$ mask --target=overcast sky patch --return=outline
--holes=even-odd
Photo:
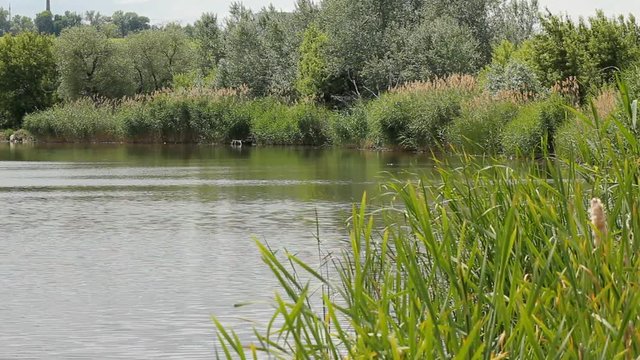
[[[108,16],[117,10],[132,11],[151,18],[153,23],[165,23],[175,21],[185,24],[196,20],[203,12],[212,12],[225,17],[232,0],[182,0],[177,2],[173,0],[109,0],[100,2],[80,0],[51,0],[53,13],[62,13],[67,10],[83,13],[88,10],[96,10]],[[633,13],[636,17],[640,17],[640,1],[635,0],[540,0],[541,9],[547,7],[554,13],[566,13],[576,17],[593,15],[596,9],[603,9],[608,15]],[[32,17],[37,13],[43,10],[45,6],[45,0],[0,0],[0,6],[8,8],[10,3],[13,14],[26,15]],[[251,0],[246,0],[242,2],[253,10],[258,10],[272,3],[279,9],[293,11],[295,0],[275,0],[271,1]]]

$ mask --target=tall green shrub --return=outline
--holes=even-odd
[[[124,128],[119,117],[113,115],[113,103],[96,104],[88,98],[64,105],[59,105],[44,111],[30,114],[25,117],[24,127],[39,139],[48,139],[53,141],[76,142],[82,142],[93,141],[102,142],[121,141],[125,135]]]
[[[473,153],[485,153],[496,154],[502,151],[502,145],[501,140],[505,126],[517,116],[520,104],[512,100],[507,100],[495,99],[491,97],[483,96],[474,99],[464,104],[461,114],[453,121],[447,129],[446,137],[448,142],[456,148]]]
[[[331,118],[332,138],[335,143],[345,145],[360,147],[364,145],[367,140],[370,140],[370,132],[369,123],[367,120],[367,111],[366,104],[362,102],[358,102],[349,111],[341,112],[335,112]]]
[[[528,155],[542,152],[541,144],[546,141],[549,148],[544,150],[554,151],[554,140],[556,131],[569,116],[570,113],[561,97],[557,95],[553,95],[548,99],[533,103],[522,108],[515,119],[510,122],[505,128],[502,138],[502,146],[506,154],[511,155],[519,154]]]
[[[461,113],[461,103],[476,91],[475,78],[462,76],[453,76],[448,78],[440,79],[431,82],[411,84],[381,95],[378,99],[372,100],[367,107],[367,116],[369,120],[373,136],[380,145],[398,146],[408,149],[418,149],[442,145],[444,138],[444,131],[447,125]]]

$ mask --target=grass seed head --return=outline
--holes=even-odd
[[[603,238],[607,237],[607,232],[606,219],[605,214],[604,207],[601,200],[597,198],[593,198],[591,201],[590,212],[591,221],[593,225],[594,246],[599,247],[601,243]]]

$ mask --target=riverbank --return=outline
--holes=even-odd
[[[517,93],[501,93],[492,95],[480,89],[473,76],[452,76],[448,78],[403,86],[388,92],[373,100],[360,102],[345,110],[329,109],[317,104],[303,102],[288,104],[273,98],[252,99],[242,90],[214,90],[198,89],[167,91],[125,100],[97,102],[87,99],[61,105],[25,116],[24,126],[37,140],[45,142],[60,142],[185,143],[229,144],[234,140],[244,140],[263,145],[298,145],[321,146],[329,145],[365,148],[389,148],[416,151],[461,151],[480,154],[503,154],[510,156],[548,151],[575,152],[578,140],[584,136],[584,126],[569,109],[569,102],[561,91],[530,97]],[[613,90],[604,90],[593,98],[598,113],[605,116],[622,109],[622,104]],[[540,148],[541,138],[547,138],[547,149]]]

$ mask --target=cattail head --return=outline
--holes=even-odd
[[[603,238],[607,237],[607,228],[604,207],[601,200],[597,198],[591,199],[590,213],[590,217],[593,228],[594,246],[599,247],[601,243]]]

